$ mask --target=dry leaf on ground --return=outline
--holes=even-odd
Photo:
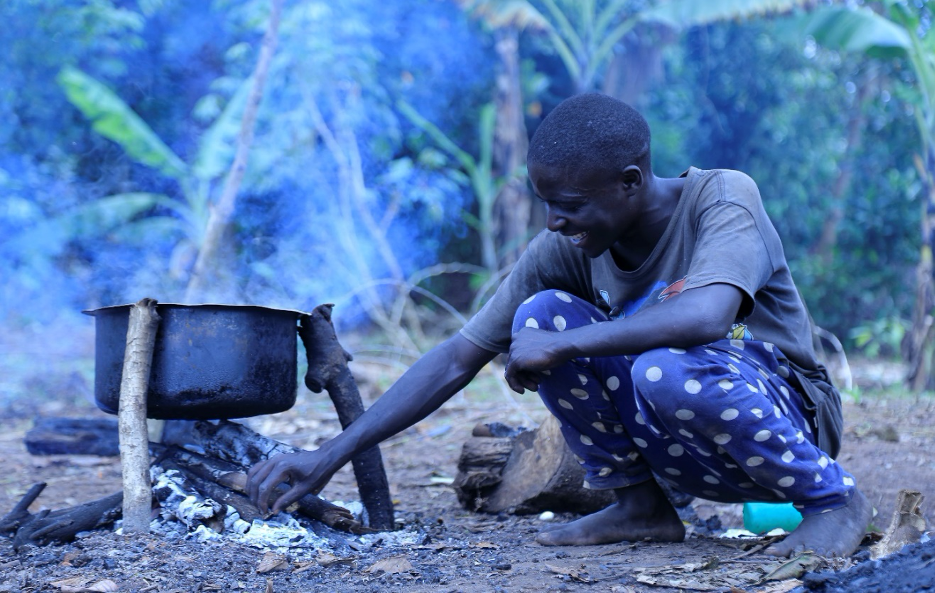
[[[385,572],[391,574],[397,574],[414,570],[413,566],[406,555],[398,555],[378,561],[363,571],[369,573]]]
[[[59,589],[61,593],[113,593],[119,591],[119,588],[113,580],[106,579],[90,585],[85,584],[89,580],[85,577],[75,577],[54,582],[50,585]]]
[[[339,557],[333,554],[326,552],[320,552],[316,559],[317,563],[322,566],[325,567],[331,566],[337,564],[349,564],[355,562],[357,558],[356,556],[346,557]]]
[[[574,581],[585,583],[595,582],[587,575],[587,573],[574,568],[557,566],[555,565],[546,564],[546,566],[551,572],[556,574],[570,577]]]
[[[281,555],[271,552],[267,552],[261,559],[256,569],[258,574],[267,573],[276,570],[286,569],[288,564],[288,559]]]

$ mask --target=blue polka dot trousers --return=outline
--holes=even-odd
[[[789,364],[778,348],[767,342],[726,339],[689,349],[660,348],[631,356],[579,358],[547,371],[538,391],[548,409],[559,419],[565,440],[586,471],[585,487],[597,489],[616,489],[653,479],[653,473],[681,491],[700,497],[722,502],[764,501],[793,502],[804,516],[842,507],[854,491],[855,480],[816,445],[814,421],[797,390],[788,382]],[[555,332],[612,320],[592,304],[564,292],[551,290],[538,293],[519,306],[514,321],[513,333],[527,326]]]

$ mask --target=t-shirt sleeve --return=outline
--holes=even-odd
[[[521,303],[532,295],[547,289],[564,290],[583,298],[588,298],[589,272],[584,256],[579,256],[562,247],[562,239],[549,231],[544,231],[533,239],[512,270],[499,287],[491,299],[469,320],[460,333],[476,345],[490,351],[503,353],[508,351],[511,339],[514,314]]]
[[[699,200],[700,212],[696,214],[695,230],[696,236],[695,248],[684,290],[719,283],[731,284],[743,291],[745,297],[740,312],[741,319],[752,313],[756,293],[768,283],[775,270],[775,259],[770,251],[775,247],[766,234],[774,233],[771,226],[767,229],[762,228],[767,221],[763,212],[758,190],[751,178],[734,171],[731,175],[720,173],[708,181],[702,191],[717,193],[707,199]]]

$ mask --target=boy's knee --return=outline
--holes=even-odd
[[[530,327],[555,331],[562,331],[568,328],[578,327],[606,319],[603,313],[593,305],[584,300],[563,291],[551,289],[539,292],[526,299],[517,309],[513,322],[513,334],[525,327]]]
[[[638,356],[633,365],[631,375],[636,394],[652,407],[657,413],[664,414],[667,409],[674,411],[680,409],[686,400],[694,400],[703,388],[692,369],[698,363],[688,356],[685,350],[677,348],[658,348],[645,352]]]

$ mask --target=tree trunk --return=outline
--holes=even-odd
[[[908,337],[908,354],[909,368],[907,380],[912,390],[917,392],[933,387],[932,375],[933,337],[933,308],[935,308],[935,283],[933,279],[933,253],[935,245],[935,182],[935,147],[927,145],[925,159],[917,158],[916,167],[922,181],[923,193],[921,223],[921,241],[919,262],[916,269],[916,296],[912,327]]]
[[[494,230],[503,254],[501,266],[513,265],[526,246],[529,234],[532,200],[526,186],[526,175],[521,173],[526,157],[528,143],[522,92],[517,29],[512,26],[496,29],[496,47],[501,67],[496,79],[496,90],[495,105],[497,116],[493,151],[494,167],[498,175],[507,178],[495,201]]]
[[[677,38],[672,29],[648,24],[631,32],[622,39],[623,51],[614,53],[604,77],[602,89],[605,94],[612,96],[634,107],[638,107],[645,94],[652,88],[653,84],[664,77],[663,49]]]
[[[838,235],[838,228],[845,215],[844,209],[854,166],[854,151],[861,143],[866,120],[863,104],[876,77],[875,69],[871,68],[857,84],[857,92],[850,110],[846,130],[846,140],[845,153],[831,192],[831,206],[822,228],[822,232],[815,248],[815,252],[826,269],[829,269],[833,261]]]

